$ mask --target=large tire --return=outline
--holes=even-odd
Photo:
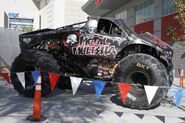
[[[48,72],[51,72],[58,73],[60,69],[58,65],[57,66],[57,61],[50,55],[44,52],[40,51],[30,50],[26,50],[28,51],[23,52],[17,57],[16,58],[12,64],[10,77],[13,85],[15,89],[16,90],[21,94],[27,97],[33,97],[35,89],[34,82],[31,72],[32,71],[36,70],[37,68],[41,68],[42,72],[41,71],[42,77],[42,96],[46,96],[50,94],[51,92],[50,82],[49,79]],[[25,90],[23,87],[18,78],[16,74],[16,72],[25,72],[25,86],[26,84]]]
[[[70,78],[71,77],[60,77],[60,79],[57,85],[58,88],[61,89],[72,89]]]
[[[128,56],[121,60],[115,68],[115,71],[113,75],[113,81],[118,82],[127,83],[140,84],[141,86],[136,85],[132,85],[130,90],[127,96],[126,100],[123,104],[123,105],[131,108],[140,109],[148,109],[156,107],[160,104],[161,101],[165,96],[168,90],[167,88],[159,88],[156,93],[150,105],[148,103],[145,91],[143,85],[163,86],[168,87],[169,85],[169,78],[166,69],[162,63],[157,59],[152,56],[146,54],[138,53],[137,54],[133,54]],[[119,101],[121,101],[121,96],[117,85],[115,85],[115,90],[117,94],[116,96]]]

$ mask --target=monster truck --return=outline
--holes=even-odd
[[[30,71],[33,71],[41,67],[42,72],[42,96],[48,96],[51,92],[50,83],[49,81],[48,72],[61,73],[64,75],[71,75],[85,78],[98,79],[115,82],[124,83],[129,83],[133,84],[130,91],[127,96],[126,101],[122,104],[132,108],[145,109],[149,109],[159,105],[161,101],[167,93],[167,88],[161,88],[158,89],[154,98],[150,105],[147,103],[147,99],[143,85],[164,86],[170,86],[173,80],[173,76],[172,72],[173,66],[172,62],[173,52],[170,46],[151,34],[146,32],[139,35],[136,34],[128,28],[122,19],[95,17],[89,17],[87,21],[66,26],[54,29],[45,29],[22,34],[19,36],[20,40],[21,54],[15,58],[11,68],[11,79],[14,87],[19,93],[29,97],[34,95],[33,78]],[[70,81],[69,77],[61,76],[58,82],[58,87],[66,87],[70,86]],[[25,72],[26,84],[24,89],[15,72]],[[117,84],[113,84],[116,93],[115,97],[121,101],[121,98]]]

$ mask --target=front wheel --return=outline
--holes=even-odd
[[[50,82],[48,73],[46,72],[51,72],[58,73],[59,71],[59,67],[56,60],[50,55],[48,53],[40,51],[30,50],[26,50],[28,51],[23,52],[16,58],[12,64],[10,77],[13,85],[15,89],[16,90],[21,94],[27,97],[33,97],[35,89],[34,82],[31,72],[32,71],[36,70],[37,68],[41,68],[42,72],[42,96],[46,96],[50,94],[51,92]],[[16,74],[18,72],[25,72],[25,87],[24,89],[18,78]]]
[[[169,86],[168,75],[166,69],[162,63],[157,59],[150,55],[139,53],[135,54],[133,54],[128,56],[121,60],[115,68],[115,71],[113,75],[113,81],[118,82],[126,83],[130,83],[133,84],[127,96],[126,100],[123,104],[128,107],[132,108],[141,109],[148,109],[153,108],[159,105],[161,101],[165,96],[168,90],[169,89],[163,88],[159,88],[156,93],[150,105],[148,103],[146,94],[143,85],[160,86]],[[121,101],[121,94],[117,93],[116,98]],[[115,85],[116,92],[118,92],[119,92],[117,85]],[[139,85],[134,85],[134,84],[138,84]]]

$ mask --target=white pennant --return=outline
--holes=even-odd
[[[71,83],[73,94],[74,96],[82,80],[82,78],[74,77],[70,77]]]
[[[153,98],[154,98],[155,95],[157,90],[159,87],[153,86],[148,86],[146,85],[144,86],[147,97],[149,105],[151,103]]]
[[[18,77],[19,80],[24,88],[25,88],[25,73],[23,72],[19,72],[21,73],[16,73]]]

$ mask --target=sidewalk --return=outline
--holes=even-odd
[[[160,106],[154,109],[148,110],[135,110],[123,107],[112,103],[113,97],[112,91],[111,87],[106,88],[103,95],[101,96],[100,101],[96,101],[96,96],[94,91],[92,87],[88,86],[89,88],[84,89],[84,85],[80,87],[75,96],[73,96],[71,90],[62,90],[58,89],[50,96],[46,98],[42,98],[42,114],[47,117],[47,120],[42,123],[133,123],[137,121],[137,123],[163,123],[159,118],[155,117],[155,115],[161,116],[165,116],[165,123],[181,123],[185,122],[178,117],[185,117],[185,98],[183,97],[181,108],[177,108],[174,104],[172,104],[170,99],[164,99]],[[29,123],[31,122],[26,120],[26,117],[32,114],[33,102],[33,98],[26,98],[21,96],[13,89],[12,85],[5,85],[5,81],[0,81],[0,123]],[[144,118],[137,117],[143,115],[135,115],[137,114],[144,114]],[[175,79],[175,84],[179,83],[178,79]],[[121,118],[118,116],[122,114]],[[170,95],[170,92],[167,94]]]

